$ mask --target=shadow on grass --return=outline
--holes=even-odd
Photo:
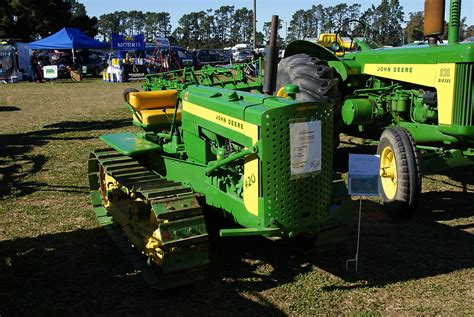
[[[381,209],[379,204],[369,201],[363,201],[363,210],[361,236],[361,248],[359,258],[359,273],[347,273],[344,268],[336,265],[333,258],[324,258],[314,263],[346,281],[354,282],[356,285],[335,285],[326,287],[325,290],[336,290],[379,286],[443,274],[474,267],[474,236],[470,233],[462,230],[474,227],[474,223],[465,220],[474,215],[474,207],[471,203],[474,199],[474,193],[446,192],[430,192],[421,194],[419,207],[411,219],[396,220],[377,210]],[[449,225],[438,222],[447,220],[460,221],[460,225],[453,224]]]
[[[260,237],[216,238],[217,228],[211,228],[210,265],[208,276],[203,282],[160,293],[147,287],[113,243],[103,229],[82,230],[0,242],[0,310],[5,313],[45,315],[76,313],[154,315],[162,313],[177,315],[197,313],[201,315],[279,315],[284,314],[258,292],[294,282],[299,275],[313,271],[314,265],[344,280],[333,285],[319,284],[323,291],[336,291],[348,289],[371,287],[383,287],[389,284],[435,276],[474,267],[473,235],[461,230],[469,226],[463,219],[474,215],[471,197],[464,193],[439,192],[422,194],[422,204],[412,219],[395,221],[382,213],[380,204],[369,201],[363,201],[363,213],[359,273],[345,272],[345,261],[353,256],[356,228],[354,222],[349,249],[339,248],[320,254],[306,254],[291,246],[283,240],[273,241]],[[447,220],[460,220],[461,226],[450,226],[436,221]],[[305,294],[304,287],[316,287],[301,285],[301,293]],[[354,217],[358,207],[354,203]]]
[[[29,238],[0,242],[0,313],[7,315],[62,315],[69,314],[158,315],[165,314],[170,316],[183,315],[247,315],[268,316],[283,315],[280,311],[265,300],[256,295],[257,301],[248,299],[238,293],[234,284],[219,280],[220,274],[210,273],[208,278],[200,283],[162,292],[150,289],[133,270],[124,257],[112,243],[104,229],[82,230],[41,236],[36,238]],[[211,269],[229,272],[240,265],[231,263],[232,257],[222,267],[218,261]]]
[[[0,112],[6,112],[17,111],[21,110],[20,108],[13,106],[4,106],[0,105]]]
[[[10,196],[19,197],[29,194],[42,188],[49,188],[49,190],[69,191],[79,190],[81,193],[83,188],[77,187],[68,188],[40,182],[28,181],[29,177],[40,171],[48,160],[47,153],[41,154],[33,154],[33,149],[47,145],[50,141],[61,140],[86,140],[95,138],[95,136],[87,137],[75,136],[67,137],[62,134],[71,133],[84,132],[98,130],[114,129],[130,125],[129,120],[108,120],[106,121],[66,121],[46,126],[42,130],[15,134],[6,134],[0,135],[0,197]]]

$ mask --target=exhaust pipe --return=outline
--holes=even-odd
[[[277,71],[278,65],[277,63],[278,59],[278,55],[277,36],[278,32],[279,18],[276,14],[272,16],[271,27],[270,40],[269,44],[266,48],[265,62],[264,77],[264,82],[263,89],[264,93],[271,95],[275,92],[276,86]]]
[[[444,24],[445,4],[445,0],[425,0],[424,5],[424,37],[428,39],[428,43],[431,45],[436,45],[440,37],[444,32]]]

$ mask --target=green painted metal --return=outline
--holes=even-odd
[[[280,229],[278,228],[233,228],[229,229],[221,229],[218,234],[222,237],[246,236],[281,236],[282,234]]]
[[[100,138],[102,141],[122,154],[127,155],[134,155],[157,151],[161,149],[161,145],[148,141],[141,137],[135,135],[131,133],[120,133],[116,134],[103,135]]]
[[[184,67],[183,69],[156,74],[146,75],[143,90],[149,91],[153,90],[174,89],[181,91],[192,85],[200,85],[225,88],[248,91],[255,90],[261,92],[263,83],[262,60],[260,57],[257,61],[246,63],[236,64],[223,67],[219,67],[208,65],[203,66],[198,72],[192,67]],[[258,74],[254,77],[249,76],[246,71],[251,67],[258,68]]]
[[[435,156],[425,163],[429,170],[435,170],[434,166],[438,164],[440,168],[447,168],[461,164],[470,164],[471,160],[465,153],[470,152],[474,145],[474,42],[459,43],[460,14],[461,0],[450,0],[450,7],[448,37],[448,45],[409,45],[401,47],[370,49],[366,43],[356,40],[360,50],[346,53],[343,57],[339,57],[316,43],[298,40],[289,44],[285,52],[285,57],[303,53],[325,60],[335,71],[341,81],[340,86],[342,97],[341,117],[345,127],[354,126],[360,132],[366,132],[367,137],[372,138],[374,131],[380,131],[391,126],[399,126],[405,128],[412,136],[417,145],[426,146],[443,147],[442,153],[438,151],[430,154]],[[422,74],[408,74],[401,78],[395,72],[374,75],[374,67],[384,67],[390,72],[397,65],[403,65],[403,70],[409,70],[411,65],[423,65],[432,72],[432,84],[425,80],[423,85],[419,84]],[[455,90],[452,104],[446,104],[447,95],[451,88]],[[442,94],[437,89],[444,93],[444,101],[438,101],[438,94]],[[439,102],[443,102],[444,111],[438,113]],[[344,128],[347,134],[357,130]]]
[[[456,73],[455,82],[460,84],[455,86],[453,125],[460,127],[474,127],[474,63],[460,63],[456,65]],[[474,130],[469,132],[473,134]]]
[[[331,219],[332,147],[332,106],[322,103],[315,104],[270,96],[202,86],[190,86],[180,94],[185,101],[226,116],[226,121],[186,111],[186,104],[182,110],[182,140],[186,155],[166,155],[162,153],[158,161],[153,153],[148,155],[148,166],[162,175],[190,186],[197,192],[203,195],[207,204],[222,209],[233,216],[236,222],[246,228],[253,228],[237,234],[255,234],[255,229],[263,235],[273,234],[290,236],[307,231],[317,231],[325,223]],[[306,121],[320,120],[322,124],[322,150],[323,154],[322,171],[314,176],[293,179],[290,174],[290,138],[289,131],[291,123]],[[258,214],[252,214],[246,209],[242,197],[244,183],[242,166],[244,158],[255,154],[260,162],[260,171],[258,203]],[[250,137],[231,124],[231,117],[259,127],[259,140],[256,145]],[[333,208],[337,209],[339,205],[335,203]]]
[[[375,102],[371,99],[367,98],[347,98],[344,102],[342,109],[342,116],[343,122],[347,125],[354,125],[372,123],[374,116],[376,108]]]
[[[436,151],[430,151],[422,155],[422,173],[425,175],[438,173],[445,170],[456,167],[463,166],[474,166],[474,149],[464,150],[455,149],[445,150],[440,149]]]
[[[208,260],[207,231],[200,203],[219,208],[235,221],[235,227],[223,229],[220,233],[224,236],[259,235],[271,237],[293,237],[302,233],[315,237],[318,247],[345,239],[351,218],[350,200],[343,180],[332,172],[333,112],[331,105],[320,102],[307,102],[215,87],[190,85],[181,92],[181,127],[168,127],[164,133],[149,130],[138,134],[125,133],[102,136],[102,140],[114,149],[94,150],[89,161],[89,181],[93,206],[100,223],[107,227],[113,222],[119,223],[128,240],[138,249],[148,255],[150,261],[160,266],[161,275],[150,284],[160,289],[164,289],[186,284],[202,279]],[[321,170],[316,173],[295,176],[291,174],[290,128],[293,124],[320,120],[322,137],[316,136],[321,145]],[[249,194],[248,185],[257,190]],[[247,164],[251,159],[258,164]],[[288,87],[290,93],[297,87]],[[252,197],[250,203],[243,198]],[[247,176],[249,170],[254,178]]]
[[[451,0],[450,3],[450,9],[449,18],[450,16],[448,27],[448,43],[451,44],[457,44],[459,41],[460,18],[461,2],[461,0]]]

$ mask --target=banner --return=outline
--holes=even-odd
[[[130,35],[132,36],[126,35],[121,35],[116,33],[112,33],[112,48],[115,50],[121,51],[138,50],[145,50],[145,39],[144,34]]]

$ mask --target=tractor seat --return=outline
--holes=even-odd
[[[133,120],[140,125],[145,127],[169,124],[173,117],[178,97],[178,90],[161,90],[159,91],[154,91],[132,92],[128,93],[127,98],[128,103],[133,109]],[[181,118],[181,112],[178,108],[176,118],[176,122],[180,122]]]

